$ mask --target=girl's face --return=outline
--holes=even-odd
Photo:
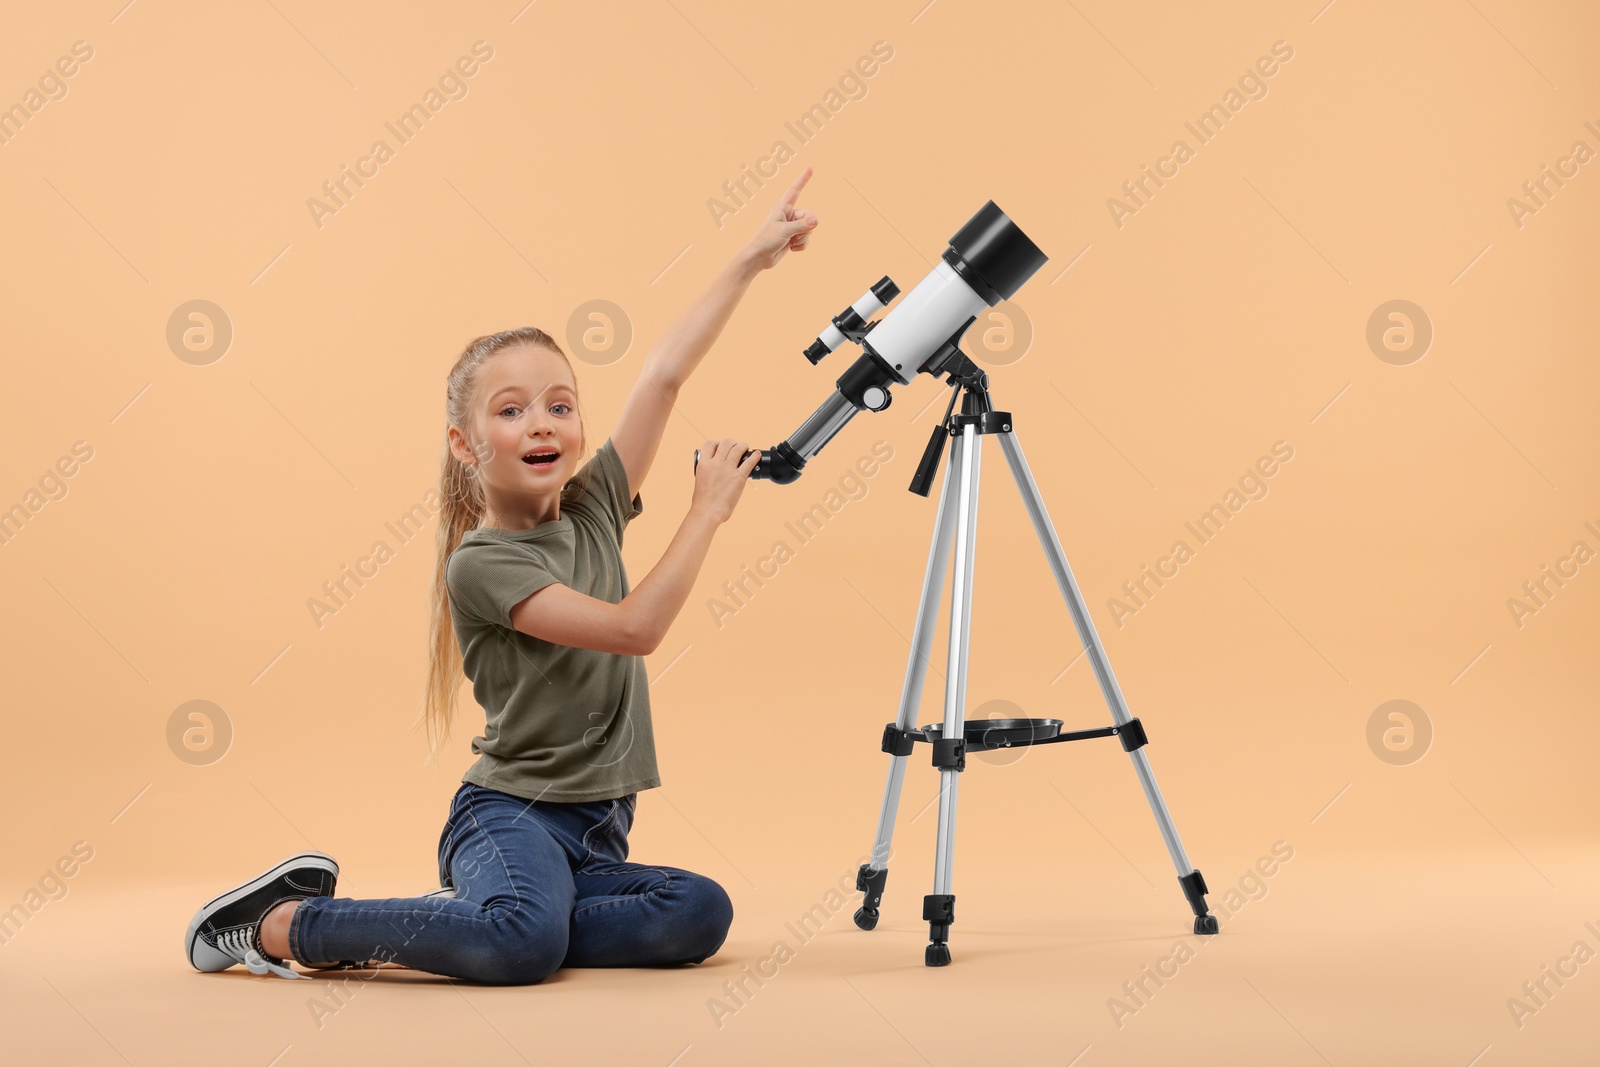
[[[536,504],[558,496],[565,483],[576,474],[583,441],[574,379],[565,358],[545,348],[521,347],[499,352],[484,365],[479,379],[477,404],[473,416],[479,442],[478,468],[487,492],[497,491],[508,503]]]

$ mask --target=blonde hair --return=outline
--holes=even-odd
[[[456,697],[463,674],[463,657],[456,641],[446,579],[448,559],[468,532],[479,527],[485,514],[483,491],[475,471],[454,456],[446,432],[439,491],[442,501],[437,532],[436,568],[432,591],[428,673],[422,711],[416,725],[426,725],[430,758],[435,759],[449,735],[456,708]],[[562,357],[571,370],[571,362],[549,334],[535,327],[521,327],[475,338],[465,346],[446,378],[446,426],[455,426],[472,441],[469,429],[483,366],[497,353],[526,346],[546,349]],[[560,506],[565,507],[587,491],[587,468],[582,478],[575,477],[563,487]],[[580,438],[580,457],[586,449],[586,438]],[[583,428],[581,404],[578,409],[580,434]]]

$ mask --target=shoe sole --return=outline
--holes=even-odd
[[[221,894],[204,905],[197,911],[187,929],[184,943],[187,958],[196,969],[208,973],[225,969],[238,962],[205,946],[198,936],[199,927],[217,910],[243,897],[296,868],[313,867],[328,871],[337,879],[339,871],[337,862],[330,856],[319,852],[309,851],[298,853],[251,880]],[[219,966],[203,966],[195,957],[197,942],[226,962]]]

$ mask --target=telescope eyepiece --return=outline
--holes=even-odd
[[[786,440],[777,445],[763,451],[751,473],[752,478],[770,480],[778,484],[790,484],[799,478],[807,460]]]

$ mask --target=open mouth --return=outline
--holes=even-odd
[[[536,467],[546,467],[552,465],[559,457],[559,452],[551,450],[536,450],[524,455],[522,459],[525,464]]]

